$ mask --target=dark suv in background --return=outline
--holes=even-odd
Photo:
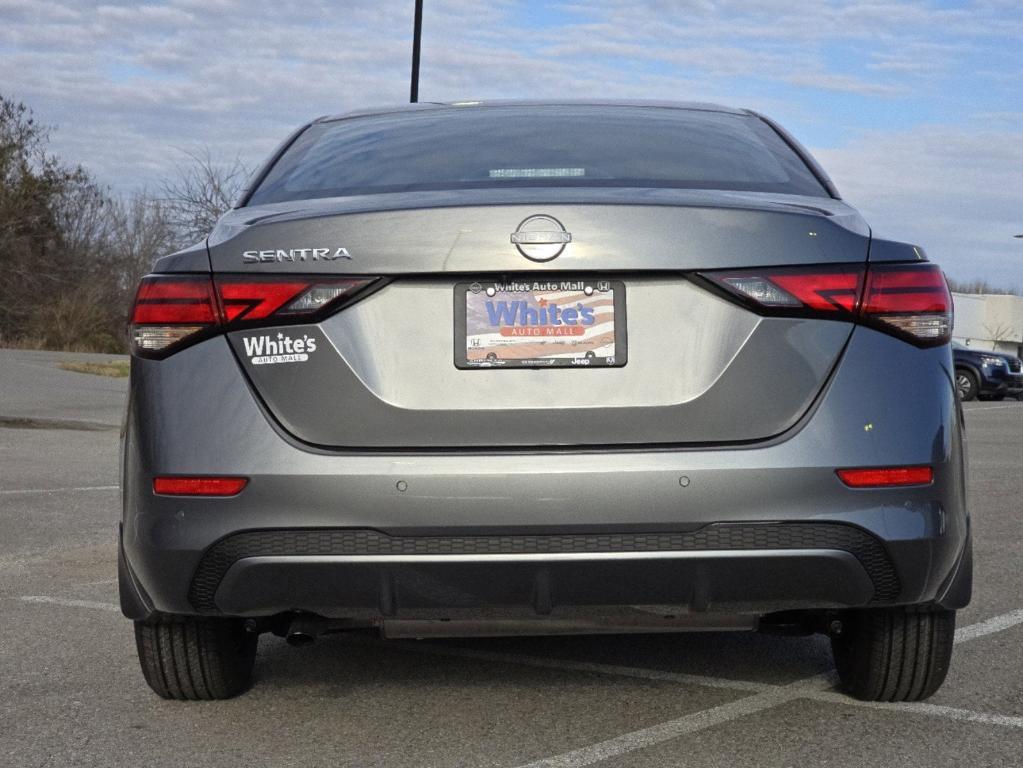
[[[952,343],[953,350],[957,389],[962,400],[967,401],[977,399],[1002,399],[1006,397],[1023,399],[1023,364],[1018,357],[1003,353],[969,348],[957,343]]]

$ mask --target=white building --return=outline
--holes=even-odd
[[[1011,295],[973,294],[953,293],[955,316],[953,334],[955,340],[972,348],[991,350],[1023,356],[1023,297]]]

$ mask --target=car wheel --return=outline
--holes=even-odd
[[[251,681],[258,636],[246,631],[242,622],[235,619],[189,617],[175,617],[147,622],[134,622],[138,656],[146,682],[161,698],[181,700],[209,700],[230,698],[244,691]]]
[[[976,376],[970,371],[963,369],[956,369],[956,388],[961,401],[969,401],[973,400],[977,397],[979,386]]]
[[[847,616],[841,633],[832,638],[833,653],[842,685],[854,698],[869,701],[918,701],[928,698],[940,687],[947,673],[952,653],[955,625],[955,611],[908,607],[886,609],[869,609],[851,612]]]

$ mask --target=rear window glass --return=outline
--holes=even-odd
[[[828,194],[804,163],[771,127],[755,116],[692,110],[643,107],[552,106],[494,107],[429,110],[351,118],[315,124],[306,129],[281,157],[250,198],[249,205],[301,199],[407,191],[536,186],[663,187],[773,192],[820,196]]]

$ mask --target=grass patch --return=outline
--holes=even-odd
[[[77,362],[59,362],[58,367],[63,370],[74,372],[91,374],[116,378],[121,378],[129,376],[129,361],[110,361],[103,363]]]

